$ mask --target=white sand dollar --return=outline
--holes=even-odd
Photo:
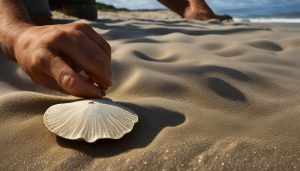
[[[132,130],[135,123],[138,122],[138,116],[131,110],[125,107],[106,99],[102,99],[100,100],[86,100],[78,101],[70,103],[59,104],[52,106],[45,112],[44,119],[44,123],[49,130],[54,133],[61,137],[68,139],[74,140],[79,139],[83,139],[88,142],[92,143],[99,139],[119,139]]]

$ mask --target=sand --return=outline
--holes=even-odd
[[[131,133],[120,140],[100,140],[93,144],[62,139],[49,132],[43,123],[42,117],[47,108],[54,104],[73,101],[77,98],[63,95],[36,85],[14,64],[1,57],[0,62],[0,170],[154,170],[300,170],[300,44],[299,30],[273,26],[259,26],[243,24],[208,22],[190,22],[177,18],[171,18],[162,20],[158,17],[135,17],[124,12],[121,19],[109,19],[109,14],[114,18],[113,14],[105,13],[106,19],[90,22],[84,20],[76,21],[89,23],[98,32],[109,41],[112,46],[113,85],[109,91],[107,97],[134,110],[139,116],[139,122]]]

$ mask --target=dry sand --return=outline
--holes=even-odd
[[[233,170],[300,170],[300,43],[299,30],[269,26],[260,26],[226,23],[190,22],[172,17],[167,20],[159,19],[160,13],[137,18],[126,13],[121,13],[124,18],[113,20],[114,14],[104,13],[105,19],[89,23],[113,46],[113,86],[106,96],[132,109],[139,115],[140,122],[135,126],[134,131],[120,140],[100,140],[93,144],[62,139],[49,132],[43,124],[42,117],[46,109],[51,105],[76,99],[69,96],[64,96],[36,85],[14,64],[1,57],[0,62],[0,163],[0,170],[62,170],[77,170],[81,169],[94,170]]]

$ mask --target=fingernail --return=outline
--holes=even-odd
[[[74,78],[69,75],[66,75],[63,77],[62,84],[66,86],[70,86],[73,85],[74,81]]]

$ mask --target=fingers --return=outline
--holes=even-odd
[[[73,26],[76,30],[80,30],[81,31],[91,40],[104,50],[105,53],[110,57],[111,57],[111,47],[107,42],[107,41],[102,38],[94,29],[87,24],[81,23],[74,23]]]
[[[33,74],[31,74],[29,75],[33,81],[39,84],[48,88],[52,89],[62,92],[66,93],[65,92],[59,85],[56,81],[56,80],[49,76],[48,76],[47,72],[46,72],[42,70],[43,71],[37,72],[36,72]]]
[[[56,81],[56,80],[47,75],[43,75],[37,79],[34,79],[35,82],[48,88],[56,90],[61,92],[66,93],[66,91],[60,87],[60,86]]]
[[[50,60],[48,69],[49,75],[53,76],[59,86],[66,92],[72,95],[80,97],[93,98],[100,98],[104,96],[105,92],[97,87],[91,82],[87,79],[81,76],[75,72],[59,57],[53,55],[48,59]]]
[[[107,90],[111,85],[111,64],[110,57],[105,53],[103,49],[99,48],[97,44],[92,41],[80,31],[72,32],[72,35],[69,36],[73,38],[68,42],[69,46],[60,45],[61,49],[65,55],[68,60],[72,63],[78,66],[87,73],[100,88]]]

